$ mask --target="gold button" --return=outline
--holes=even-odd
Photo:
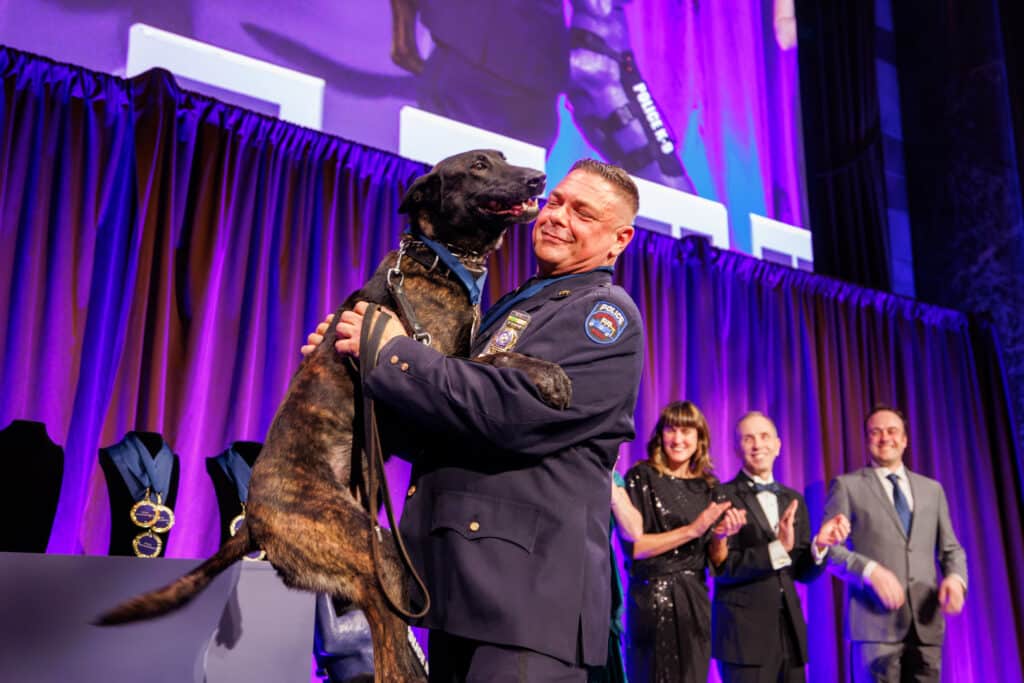
[[[416,485],[411,485],[408,490],[407,493],[407,497],[409,497],[413,496],[417,489]]]
[[[397,364],[400,358],[396,355],[392,355],[389,360],[392,365]]]
[[[475,532],[479,530],[480,526],[479,522],[474,520],[470,523],[468,527],[470,531]]]
[[[399,367],[402,372],[407,372],[409,368],[409,364],[407,362],[403,362]]]

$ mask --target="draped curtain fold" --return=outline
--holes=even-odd
[[[400,196],[424,165],[180,91],[166,72],[154,71],[126,81],[0,48],[0,427],[15,419],[41,420],[66,451],[65,477],[49,552],[106,553],[110,512],[96,448],[118,442],[131,428],[160,432],[182,459],[176,529],[170,534],[169,557],[210,555],[218,542],[217,509],[204,462],[235,440],[261,441],[299,360],[298,347],[315,324],[367,278],[406,225],[396,212]],[[639,460],[659,410],[669,400],[688,397],[702,407],[711,423],[713,456],[720,478],[732,478],[741,463],[733,449],[732,423],[748,409],[761,409],[776,419],[784,446],[776,476],[807,495],[814,526],[819,522],[829,479],[865,463],[863,413],[878,400],[905,407],[910,422],[909,466],[944,483],[956,528],[969,556],[971,579],[966,613],[949,621],[945,680],[1009,680],[1022,677],[1020,662],[998,654],[1022,651],[1020,471],[996,340],[987,326],[954,312],[713,249],[699,239],[678,240],[641,230],[617,266],[616,279],[637,299],[647,330],[646,362],[636,415],[638,439],[622,448],[620,470]],[[844,669],[839,585],[826,577],[804,590],[811,627],[811,680],[837,680]],[[516,228],[490,263],[489,300],[531,275],[535,267],[527,228]],[[402,468],[396,463],[390,477],[402,489]]]
[[[849,0],[826,2],[795,0],[799,40],[798,60],[803,130],[816,132],[804,138],[809,217],[812,228],[815,270],[863,285],[884,290],[890,290],[888,221],[883,152],[882,122],[876,75],[875,26],[874,3]]]

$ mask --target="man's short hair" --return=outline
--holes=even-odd
[[[774,420],[762,411],[756,410],[750,410],[737,420],[734,428],[734,432],[737,442],[739,442],[739,433],[740,425],[749,418],[760,417],[768,421],[776,432],[776,437],[778,437],[778,428]]]
[[[884,403],[876,403],[867,414],[864,420],[864,425],[865,435],[867,432],[867,425],[871,418],[876,414],[882,412],[889,412],[894,414],[900,419],[905,434],[909,436],[907,419],[903,412],[896,408]]]
[[[628,200],[631,213],[635,218],[639,209],[639,193],[635,183],[628,173],[623,168],[591,158],[584,158],[575,162],[571,168],[570,173],[577,170],[588,172],[599,176],[618,188],[621,192],[624,198]]]

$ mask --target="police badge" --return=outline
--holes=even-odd
[[[483,355],[505,352],[511,352],[515,347],[522,332],[528,325],[531,318],[530,314],[517,310],[512,310],[508,315],[501,327],[493,335]]]

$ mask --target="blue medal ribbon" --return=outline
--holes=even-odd
[[[475,306],[479,303],[487,275],[486,269],[478,278],[474,278],[467,268],[441,243],[433,241],[421,234],[417,234],[416,238],[429,247],[460,281],[467,290],[471,304]]]
[[[251,475],[251,467],[248,463],[233,447],[229,447],[227,450],[215,457],[215,462],[221,467],[228,479],[235,484],[240,502],[244,504],[247,500],[249,482]]]
[[[138,501],[144,499],[147,489],[159,494],[162,503],[166,505],[174,463],[174,455],[166,443],[162,442],[160,451],[154,457],[135,433],[130,431],[121,442],[107,449],[107,451],[126,484],[133,500]]]
[[[530,279],[518,290],[503,297],[487,311],[480,325],[478,334],[483,334],[485,330],[497,320],[501,318],[516,304],[533,296],[543,289],[557,282],[586,275],[598,271],[613,272],[613,268],[609,266],[602,266],[593,270],[582,273],[575,273],[554,277],[538,279],[530,285]]]

